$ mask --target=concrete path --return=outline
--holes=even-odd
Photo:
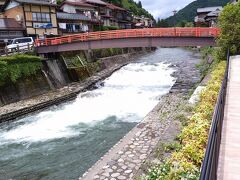
[[[114,180],[118,179],[122,180],[127,179],[127,180],[132,179],[139,169],[143,163],[151,153],[156,146],[162,133],[163,133],[166,125],[167,124],[163,125],[160,120],[155,118],[157,116],[152,117],[153,113],[159,116],[158,111],[159,113],[159,107],[156,107],[146,118],[131,131],[117,144],[103,157],[90,169],[85,173],[81,179],[87,180],[98,179],[104,179]]]
[[[229,82],[227,92],[225,111],[225,115],[223,123],[223,129],[222,140],[221,144],[219,161],[218,174],[218,179],[223,180],[240,180],[240,56],[235,56],[230,59]]]
[[[179,106],[186,103],[184,99],[182,94],[170,94],[162,97],[158,105],[145,117],[143,121],[134,128],[117,144],[91,168],[79,179],[86,180],[90,180],[94,179],[101,180],[121,180],[128,179],[126,180],[136,179],[142,175],[142,166],[148,159],[152,154],[158,146],[158,144],[162,138],[169,138],[170,134],[174,131],[179,132],[176,130],[171,130],[170,127],[179,128],[179,122],[175,121],[172,117],[179,113]],[[167,116],[160,116],[161,112]]]

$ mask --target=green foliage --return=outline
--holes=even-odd
[[[220,15],[219,20],[219,25],[221,29],[221,34],[218,40],[218,44],[220,47],[218,54],[219,58],[223,58],[224,57],[226,53],[228,48],[230,48],[232,54],[236,54],[240,52],[240,15],[239,17],[240,11],[240,5],[239,1],[236,5],[230,4],[229,4],[225,7],[224,8]]]
[[[165,152],[179,151],[181,148],[181,144],[178,142],[174,142],[172,143],[168,143],[164,145],[164,148]]]
[[[110,48],[106,49],[97,49],[93,50],[93,53],[96,58],[110,57],[111,56],[122,54],[122,49],[120,48]]]
[[[177,27],[194,27],[194,26],[193,22],[181,21],[177,23],[176,26]]]
[[[180,22],[184,21],[189,22],[193,22],[194,18],[196,15],[197,8],[207,7],[214,6],[222,6],[226,5],[229,1],[230,0],[196,0],[185,7],[181,10],[175,15],[168,18],[166,20],[170,26],[174,26]]]
[[[156,26],[159,27],[169,27],[169,25],[167,21],[163,19],[158,18],[157,23],[156,21]]]
[[[63,1],[64,0],[57,0],[57,4],[60,5]]]
[[[179,114],[175,116],[175,119],[180,121],[184,127],[185,125],[186,127],[187,123],[188,118],[183,114]]]
[[[124,8],[131,11],[134,15],[142,16],[142,15],[149,18],[154,19],[152,15],[146,10],[142,7],[142,4],[140,0],[138,3],[133,0],[106,0],[107,2],[112,3],[116,5]]]
[[[94,31],[104,31],[113,30],[117,30],[120,28],[116,26],[103,26],[95,25],[93,28]]]
[[[144,16],[149,18],[154,19],[152,15],[146,10],[143,7],[141,1],[136,2],[133,0],[103,0],[103,1],[111,3],[123,8],[124,8],[131,11],[134,15],[138,15],[139,16],[144,15]],[[63,1],[64,0],[57,0],[57,4],[60,5]]]
[[[11,82],[14,83],[19,79],[23,77],[28,77],[36,74],[38,70],[40,70],[42,66],[41,59],[40,57],[27,55],[13,55],[15,56],[0,57],[0,86],[2,86],[7,83]]]
[[[200,49],[201,56],[201,60],[200,64],[197,65],[197,67],[200,71],[202,78],[206,76],[208,72],[211,65],[210,61],[209,63],[209,58],[211,57],[213,58],[215,51],[213,48],[209,47],[204,47]]]
[[[76,68],[75,69],[76,72],[78,76],[81,80],[83,80],[100,71],[101,71],[101,63],[99,61],[95,61],[97,62],[89,63],[86,62],[85,66],[79,66]]]
[[[158,179],[163,180],[167,179],[172,180],[180,180],[182,179],[195,180],[199,179],[201,165],[204,157],[204,151],[206,147],[207,143],[210,126],[215,104],[217,100],[219,89],[220,89],[226,66],[226,62],[222,61],[217,65],[212,73],[212,77],[207,86],[205,90],[203,90],[200,96],[200,101],[194,111],[194,115],[188,119],[188,124],[182,131],[178,138],[181,143],[180,145],[172,145],[168,147],[172,148],[177,150],[161,164],[153,167],[149,170],[148,178],[146,179],[153,180]]]

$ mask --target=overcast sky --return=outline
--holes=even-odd
[[[149,11],[154,17],[156,20],[158,17],[162,19],[163,18],[169,17],[169,16],[173,15],[173,10],[179,10],[181,9],[190,3],[194,1],[195,0],[141,0],[143,7]],[[140,0],[133,0],[137,2]]]

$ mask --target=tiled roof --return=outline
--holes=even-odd
[[[51,3],[51,1],[49,0],[15,0],[16,2],[23,3],[32,4],[43,5],[54,6],[58,6],[55,4]]]
[[[106,3],[107,7],[113,10],[117,10],[126,11],[126,9],[122,8],[112,4],[108,3]]]
[[[90,3],[102,5],[106,5],[106,3],[100,0],[84,0],[85,2]]]
[[[84,15],[73,13],[58,12],[57,15],[57,19],[72,20],[79,20],[86,21],[90,21],[91,19]]]
[[[65,4],[76,6],[91,7],[97,7],[95,6],[82,1],[69,1],[67,0],[63,2],[62,5]]]
[[[213,11],[209,13],[208,13],[206,17],[218,17],[221,11],[219,10],[215,10],[217,11]]]
[[[216,11],[217,9],[222,10],[223,9],[222,6],[217,6],[215,7],[211,7],[199,8],[197,9],[197,13],[202,13]]]
[[[13,18],[1,18],[0,21],[0,30],[24,30],[25,28]]]

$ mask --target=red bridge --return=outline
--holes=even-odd
[[[72,51],[79,50],[97,49],[112,48],[140,47],[174,47],[181,46],[179,47],[190,46],[215,46],[215,40],[220,33],[220,28],[153,28],[151,29],[138,29],[122,30],[108,31],[85,33],[59,37],[55,38],[49,38],[42,40],[37,39],[35,42],[37,47],[37,53],[42,54],[56,52]]]

